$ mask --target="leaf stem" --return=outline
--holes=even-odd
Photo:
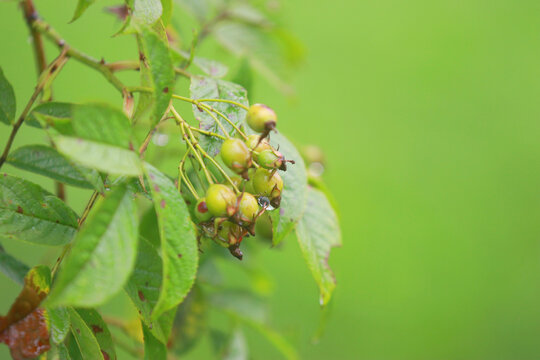
[[[242,108],[247,111],[249,110],[249,107],[245,106],[245,105],[235,101],[226,99],[197,99],[197,101],[202,102],[220,102],[232,104]]]
[[[226,140],[227,138],[219,134],[208,131],[203,130],[192,126],[188,127],[193,131],[203,134],[207,136],[215,137],[219,138],[223,140]]]

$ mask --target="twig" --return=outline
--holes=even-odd
[[[5,162],[9,153],[10,149],[17,134],[19,129],[26,118],[32,107],[37,98],[50,77],[55,71],[59,71],[58,68],[58,64],[65,60],[66,54],[64,50],[47,68],[44,73],[40,76],[40,80],[36,86],[35,90],[18,119],[13,125],[13,127],[3,152],[0,158],[0,169]]]

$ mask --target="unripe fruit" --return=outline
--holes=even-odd
[[[217,230],[217,236],[220,241],[224,243],[222,244],[228,247],[229,246],[238,244],[242,241],[245,231],[241,227],[229,221],[225,221],[220,223],[216,222]]]
[[[202,198],[197,201],[194,211],[197,218],[200,222],[205,222],[211,219],[212,215],[208,208],[206,201],[206,198]]]
[[[259,153],[263,151],[268,149],[268,150],[272,149],[272,146],[268,143],[269,142],[265,139],[259,141],[260,137],[259,135],[253,134],[254,135],[249,135],[246,141],[246,144],[249,149],[257,153]],[[254,154],[254,158],[256,159],[258,154]]]
[[[252,223],[256,218],[259,212],[259,208],[257,200],[252,194],[248,193],[242,193],[240,196],[239,208],[239,212],[241,221]]]
[[[255,131],[261,133],[270,131],[276,127],[277,117],[274,111],[269,107],[265,105],[261,104],[254,104],[249,108],[246,120],[249,126]]]
[[[234,176],[230,177],[232,181],[237,188],[241,190],[242,188],[242,178],[239,176]],[[235,190],[230,182],[226,182],[228,183],[224,184],[232,190]]]
[[[224,216],[229,215],[230,209],[234,208],[236,201],[236,197],[234,193],[231,189],[226,186],[222,184],[211,184],[207,190],[206,195],[206,204],[210,213],[214,216]]]
[[[231,138],[224,141],[221,148],[221,157],[226,166],[235,172],[239,174],[244,172],[251,167],[252,162],[251,159],[251,153],[246,144],[240,139]]]
[[[267,240],[272,240],[273,236],[273,232],[272,223],[270,216],[268,212],[266,212],[259,217],[258,217],[256,222],[255,231],[258,237]]]
[[[283,181],[280,175],[275,171],[270,171],[266,169],[262,168],[258,168],[255,173],[252,179],[254,189],[257,194],[262,195],[267,197],[271,200],[275,198],[280,197],[283,189]]]
[[[258,156],[258,162],[261,167],[268,169],[283,169],[285,161],[284,156],[280,153],[276,151],[272,150],[263,150]]]

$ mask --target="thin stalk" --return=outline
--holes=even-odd
[[[171,105],[170,109],[174,116],[177,123],[181,129],[183,138],[195,156],[202,168],[206,178],[209,184],[213,184],[213,181],[203,160],[199,153],[195,148],[193,144],[187,135],[185,130],[184,125],[189,126],[185,120],[181,117],[175,109]]]
[[[237,125],[233,122],[226,116],[211,106],[206,104],[201,103],[201,100],[197,99],[193,99],[179,95],[173,93],[172,98],[191,103],[201,108],[214,118],[213,119],[220,125],[220,123],[214,115],[210,113],[210,111],[214,112],[220,116],[228,122],[245,140],[248,137],[239,129]],[[202,99],[208,101],[219,101],[224,99]],[[223,130],[223,126],[220,126],[222,130],[228,136],[227,132]],[[228,101],[221,101],[224,102],[230,102]],[[240,103],[232,102],[238,104]]]
[[[179,193],[181,190],[181,182],[184,181],[186,185],[196,200],[199,200],[199,196],[193,185],[184,171],[184,167],[186,158],[187,158],[190,151],[186,151],[186,152],[179,165],[179,176],[180,178],[178,182],[178,187]]]
[[[226,140],[227,138],[219,134],[208,131],[203,130],[192,126],[190,126],[190,129],[197,132],[208,136],[215,137],[219,138],[223,140]]]
[[[31,97],[20,115],[18,119],[13,125],[13,127],[3,152],[0,158],[0,169],[6,160],[14,140],[20,128],[45,85],[49,79],[52,73],[59,70],[57,64],[61,63],[66,58],[66,52],[62,52],[47,68],[42,74],[38,83]]]
[[[106,62],[95,59],[84,53],[70,46],[68,46],[61,36],[46,22],[36,17],[31,20],[31,25],[33,29],[43,34],[48,39],[57,45],[61,49],[67,48],[67,55],[80,62],[100,72],[116,89],[122,93],[125,86],[113,73],[104,63]]]
[[[232,104],[242,108],[247,111],[249,110],[249,107],[245,106],[245,105],[235,101],[226,99],[197,99],[197,101],[202,102],[220,102]]]
[[[206,158],[211,161],[216,168],[220,171],[225,178],[232,186],[237,193],[241,193],[235,184],[222,167],[216,162],[214,158],[209,155],[198,143],[195,143],[195,146],[200,153]],[[194,138],[193,134],[189,128],[187,128],[188,133],[193,140]]]

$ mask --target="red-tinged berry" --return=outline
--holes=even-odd
[[[224,141],[221,148],[221,157],[226,166],[238,174],[244,173],[248,169],[251,167],[252,162],[251,157],[251,153],[246,144],[240,139],[231,138]]]
[[[274,111],[269,107],[265,105],[261,104],[255,104],[249,107],[247,118],[247,122],[250,127],[255,131],[261,133],[267,133],[275,128],[277,121],[277,117]]]
[[[197,201],[197,202],[195,206],[195,211],[194,211],[197,218],[200,222],[205,222],[211,219],[212,215],[208,208],[206,201],[206,198],[202,198]]]

